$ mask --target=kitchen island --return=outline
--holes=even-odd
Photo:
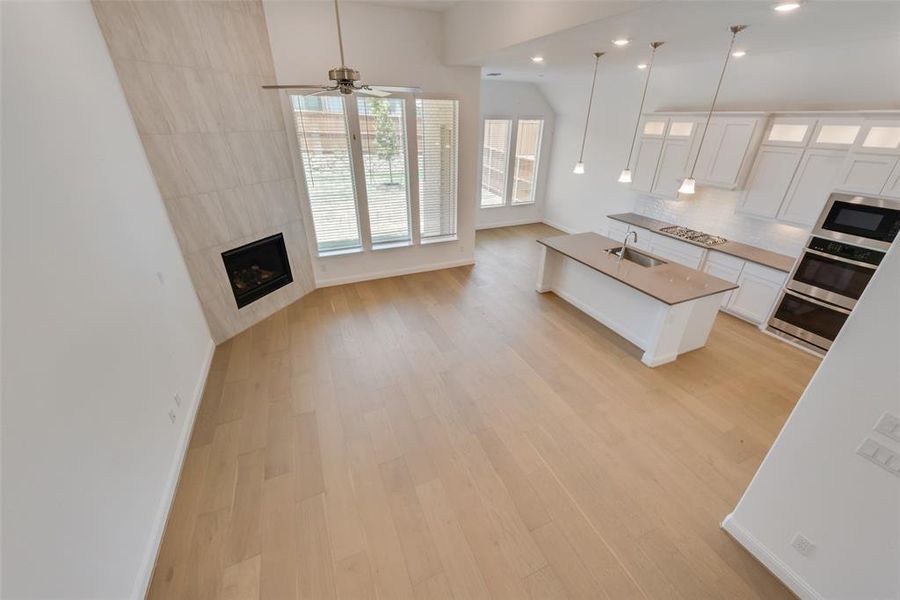
[[[714,322],[723,294],[736,288],[735,284],[687,267],[666,261],[630,247],[625,250],[622,243],[595,233],[582,233],[544,238],[537,241],[543,246],[536,289],[542,293],[551,291],[603,324],[643,350],[642,362],[652,368],[673,361],[680,355],[704,346]]]

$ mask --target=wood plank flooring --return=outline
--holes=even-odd
[[[791,598],[788,591],[717,526],[734,506],[819,362],[728,315],[719,315],[708,346],[654,370],[639,363],[640,351],[553,295],[533,292],[539,248],[533,239],[556,232],[543,224],[478,232],[475,266],[317,290],[217,349],[148,596],[155,599],[354,599],[685,598]]]

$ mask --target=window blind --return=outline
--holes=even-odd
[[[503,120],[487,119],[484,123],[484,131],[482,155],[481,207],[501,206],[505,204],[507,185],[507,168],[509,151],[511,120]]]
[[[386,98],[358,97],[361,141],[372,245],[406,242],[410,241],[410,217],[407,172],[407,157],[404,109],[404,100],[400,98]]]
[[[512,205],[529,204],[535,201],[535,184],[539,158],[542,134],[543,120],[519,120],[517,130],[513,192],[511,200]]]
[[[293,95],[291,99],[299,147],[302,159],[306,184],[319,252],[359,248],[361,244],[346,116],[341,98],[310,97]]]
[[[416,99],[419,189],[420,237],[426,239],[454,236],[457,232],[458,107],[458,101],[441,99]]]

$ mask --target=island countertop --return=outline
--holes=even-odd
[[[622,243],[592,232],[555,236],[536,240],[541,244],[584,265],[654,298],[666,304],[673,305],[736,289],[737,285],[727,281],[672,262],[652,267],[646,267],[618,257],[607,252],[608,250],[621,247]]]
[[[646,229],[658,234],[686,243],[694,245],[713,251],[731,255],[746,260],[785,272],[791,272],[796,258],[753,246],[740,242],[729,240],[721,244],[710,246],[668,234],[660,230],[664,227],[668,227],[675,224],[634,213],[622,213],[618,214],[608,215],[608,218]]]

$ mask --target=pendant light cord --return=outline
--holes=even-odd
[[[597,70],[598,68],[599,58],[604,54],[600,52],[594,52],[595,60],[592,83],[587,111],[583,136],[579,158],[579,162],[583,162],[583,156],[591,111],[593,97],[595,88]]]
[[[715,93],[711,104],[700,140],[697,153],[694,158],[690,174],[688,178],[693,180],[695,170],[706,134],[710,123],[712,114],[714,110],[721,87],[728,64],[731,57],[731,54],[737,34],[744,30],[747,26],[731,26],[732,37],[720,75]]]
[[[647,93],[655,55],[656,49],[664,43],[662,42],[654,42],[650,44],[652,49],[648,65],[648,69],[641,100],[630,149],[627,161],[625,167],[626,170],[630,168],[630,161],[631,161],[642,114],[644,104]]]

